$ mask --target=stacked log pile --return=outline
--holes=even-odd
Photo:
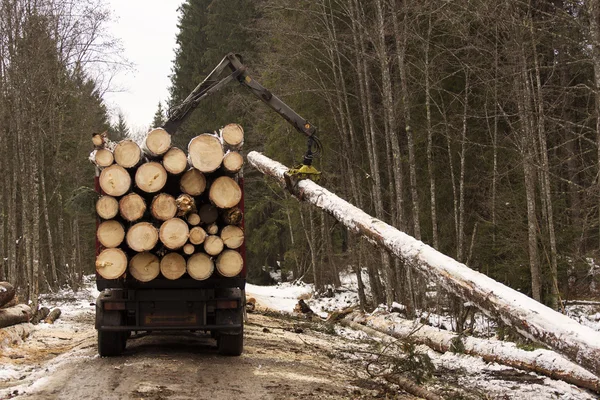
[[[239,185],[243,159],[239,152],[243,143],[243,128],[236,124],[229,124],[215,134],[206,133],[195,137],[190,141],[187,152],[171,146],[171,135],[160,127],[150,131],[141,146],[128,139],[115,144],[104,135],[94,135],[92,139],[95,149],[90,158],[96,165],[101,196],[95,205],[98,217],[97,238],[101,247],[96,260],[96,272],[105,279],[132,278],[141,282],[163,279],[173,280],[190,277],[197,280],[205,280],[212,276],[231,277],[237,276],[243,268],[243,259],[239,251],[244,241],[243,216],[241,207],[242,191]]]

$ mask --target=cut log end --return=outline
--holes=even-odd
[[[183,173],[187,169],[188,165],[188,160],[186,155],[184,151],[176,147],[172,147],[163,157],[163,165],[166,171],[171,174],[176,175]]]
[[[241,189],[240,188],[236,181],[231,178],[226,176],[223,176],[216,179],[212,184],[210,188],[209,195],[210,200],[219,208],[225,209],[234,207],[240,202],[242,195]]]
[[[95,262],[96,270],[99,275],[106,279],[116,279],[122,276],[127,268],[127,257],[121,249],[115,248],[109,248],[111,249],[106,249],[99,254]]]
[[[196,207],[195,200],[190,195],[186,194],[181,194],[176,200],[176,205],[178,210],[177,212],[177,216],[183,216],[196,211]]]
[[[242,229],[236,226],[232,225],[228,225],[222,229],[221,235],[220,235],[223,241],[225,246],[230,249],[237,249],[243,244],[244,240],[244,233]]]
[[[219,229],[218,225],[215,223],[208,225],[205,230],[210,235],[215,235],[218,233]]]
[[[187,271],[190,276],[194,279],[199,280],[204,280],[209,278],[212,274],[214,270],[214,263],[207,254],[200,253],[196,253],[189,258],[187,264]]]
[[[161,242],[168,248],[172,250],[178,249],[184,246],[188,240],[189,236],[189,229],[186,222],[179,218],[173,218],[166,221],[161,225],[159,235]]]
[[[160,270],[162,275],[166,278],[170,280],[175,280],[180,278],[186,271],[186,262],[185,258],[181,255],[177,253],[169,253],[164,256],[160,262]]]
[[[157,256],[148,252],[144,252],[136,255],[132,258],[129,264],[129,272],[135,279],[141,282],[148,282],[154,279],[159,275],[160,269],[160,263]]]
[[[196,213],[191,213],[186,216],[187,220],[190,225],[195,226],[200,224],[201,220],[200,216]]]
[[[219,254],[223,251],[224,245],[222,240],[219,236],[213,235],[208,235],[204,241],[204,249],[206,253],[212,256],[215,256]]]
[[[102,133],[100,134],[93,134],[92,137],[92,142],[95,147],[101,147],[104,145],[105,141],[106,133]]]
[[[235,151],[230,151],[224,156],[223,163],[223,167],[227,172],[232,173],[237,173],[242,169],[244,162],[243,158],[241,154]]]
[[[119,206],[118,202],[114,197],[108,196],[101,196],[96,203],[96,211],[100,218],[107,220],[114,218],[118,214],[119,210]]]
[[[168,177],[167,172],[161,164],[156,162],[149,162],[141,165],[137,170],[135,176],[135,182],[138,188],[148,193],[155,193],[162,189],[165,185]]]
[[[171,145],[171,135],[165,130],[161,128],[156,128],[151,130],[146,137],[144,144],[144,149],[148,154],[149,156],[156,157],[160,156],[164,154],[170,149]]]
[[[131,179],[129,173],[121,166],[115,164],[103,169],[99,179],[100,187],[107,195],[117,197],[124,195],[131,187]]]
[[[218,209],[214,206],[210,204],[203,204],[198,211],[201,221],[206,224],[211,224],[217,221],[219,214]]]
[[[232,123],[225,126],[221,131],[221,135],[223,139],[224,143],[234,148],[237,148],[243,144],[244,136],[244,131],[241,125]]]
[[[113,154],[110,150],[104,149],[98,149],[95,154],[95,164],[99,167],[103,167],[101,168],[107,167],[113,164],[114,162],[114,158]]]
[[[52,310],[44,320],[44,322],[48,324],[52,324],[60,317],[62,313],[60,309],[58,308],[56,308]]]
[[[183,246],[183,250],[184,254],[189,255],[191,255],[195,253],[195,247],[193,244],[189,243],[188,243]]]
[[[192,166],[199,170],[200,172],[207,173],[213,172],[219,168],[223,160],[224,154],[221,142],[217,137],[211,134],[203,134],[192,139],[188,147],[189,158]]]
[[[102,222],[97,229],[97,236],[98,240],[104,247],[109,248],[114,248],[119,246],[123,241],[125,237],[125,231],[122,225],[118,221],[112,220]]]
[[[119,208],[121,216],[127,221],[131,222],[136,221],[142,218],[146,210],[146,205],[145,201],[142,197],[135,193],[130,193],[122,198],[119,202]]]
[[[194,168],[192,168],[185,173],[181,178],[180,183],[180,188],[183,192],[192,196],[198,196],[203,193],[206,187],[206,180],[204,176],[201,172]]]
[[[223,211],[222,216],[223,221],[228,225],[238,225],[242,222],[243,218],[243,213],[239,207],[234,207]]]
[[[172,218],[176,215],[178,210],[176,201],[174,197],[166,193],[161,193],[155,196],[151,204],[151,213],[153,217],[160,221],[165,221]]]
[[[140,148],[137,143],[131,140],[128,139],[120,141],[115,147],[114,154],[115,162],[119,165],[125,168],[132,168],[138,165],[142,160],[142,153]]]
[[[222,275],[226,277],[233,277],[237,275],[242,271],[243,267],[243,259],[241,255],[237,251],[233,250],[226,250],[221,253],[217,259],[216,264],[218,272]]]
[[[206,237],[206,233],[203,228],[196,226],[190,230],[190,234],[189,238],[190,242],[191,243],[195,245],[199,245],[203,243]]]
[[[159,237],[157,229],[149,222],[141,222],[132,226],[127,232],[126,239],[128,246],[133,250],[139,252],[149,251],[155,247],[158,242]]]

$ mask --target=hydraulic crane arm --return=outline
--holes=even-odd
[[[232,81],[236,80],[242,85],[249,89],[252,93],[285,119],[298,131],[308,137],[307,150],[304,156],[303,165],[299,168],[308,167],[297,173],[312,174],[319,174],[311,166],[313,158],[320,153],[321,145],[316,135],[316,127],[303,118],[280,99],[248,75],[241,56],[237,54],[228,53],[214,69],[187,97],[182,103],[169,111],[169,117],[164,126],[165,130],[173,135],[197,107],[201,100],[218,91]],[[223,73],[228,67],[231,74],[221,77]]]

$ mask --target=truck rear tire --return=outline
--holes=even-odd
[[[121,355],[125,347],[126,339],[123,332],[98,330],[98,352],[101,357],[109,357]]]
[[[217,340],[218,342],[218,352],[220,355],[233,356],[240,356],[243,351],[243,330],[238,334],[220,334]]]

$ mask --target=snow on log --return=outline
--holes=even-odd
[[[152,216],[156,219],[160,221],[165,221],[174,217],[178,210],[175,198],[167,193],[161,193],[153,198],[150,208]]]
[[[209,195],[211,202],[219,208],[224,209],[235,207],[240,202],[242,195],[241,189],[236,181],[231,178],[226,176],[223,176],[216,179],[210,186]]]
[[[600,392],[600,379],[590,372],[553,351],[542,349],[531,351],[520,349],[513,343],[496,340],[489,340],[468,336],[459,337],[456,333],[421,324],[395,317],[392,324],[383,315],[368,317],[366,321],[368,327],[380,332],[402,340],[410,338],[412,342],[425,345],[439,352],[444,353],[452,350],[457,340],[460,340],[463,346],[461,349],[465,354],[482,357],[486,362],[494,362],[520,369],[537,373],[585,388]],[[357,329],[363,326],[347,320],[341,320],[342,324]]]
[[[178,175],[184,172],[188,167],[188,161],[187,156],[184,151],[176,147],[172,147],[163,157],[162,164],[163,162],[163,166],[167,172],[173,175]]]
[[[94,158],[94,162],[98,167],[102,168],[107,167],[113,164],[114,160],[114,158],[113,154],[110,150],[104,149],[98,149],[95,154]]]
[[[144,199],[139,195],[133,192],[120,199],[119,203],[119,208],[121,216],[127,221],[132,222],[136,221],[142,218],[146,210],[146,203]]]
[[[188,240],[189,236],[189,229],[187,223],[179,218],[172,218],[162,223],[160,228],[159,237],[162,243],[168,248],[172,250],[178,249],[184,246]]]
[[[233,123],[231,123],[222,128],[220,133],[224,143],[233,148],[237,148],[243,144],[244,136],[244,131],[241,125]]]
[[[155,128],[148,133],[144,141],[143,146],[143,150],[145,154],[152,158],[156,158],[161,156],[165,154],[171,147],[171,135],[165,130],[161,128]]]
[[[117,248],[110,248],[102,251],[97,257],[95,265],[97,273],[105,279],[116,279],[123,275],[127,267],[127,257],[121,249]]]
[[[213,172],[220,167],[224,156],[223,147],[219,138],[211,134],[202,134],[192,139],[189,144],[188,148],[189,160],[193,167],[204,173],[208,173]]]
[[[186,271],[186,262],[185,258],[181,255],[177,253],[169,253],[164,256],[160,262],[160,271],[164,277],[170,280],[175,280],[180,278]]]
[[[223,240],[219,236],[213,235],[209,235],[205,238],[204,243],[204,249],[206,253],[212,256],[216,256],[222,252],[224,247]]]
[[[31,319],[32,311],[30,307],[24,304],[20,304],[13,307],[8,308],[0,309],[0,328],[4,328],[10,326],[22,323],[27,323]]]
[[[236,226],[232,225],[228,225],[223,228],[221,232],[220,236],[223,241],[225,246],[230,249],[236,249],[240,247],[243,243],[244,239],[244,233],[242,229]]]
[[[114,159],[117,164],[125,168],[133,168],[137,166],[141,163],[142,159],[142,153],[140,148],[137,143],[129,139],[119,141],[114,150]]]
[[[202,173],[196,169],[192,168],[183,174],[180,181],[180,188],[182,192],[188,194],[192,196],[197,196],[201,195],[204,191],[206,187],[206,179]]]
[[[160,263],[157,256],[148,252],[137,253],[129,262],[129,273],[137,280],[141,282],[148,282],[156,278],[160,272]]]
[[[130,188],[131,184],[131,178],[128,172],[121,166],[115,164],[103,169],[100,175],[99,181],[101,189],[108,195],[116,197],[124,195]]]
[[[149,251],[155,247],[159,238],[158,231],[150,222],[139,222],[131,227],[128,231],[126,237],[126,242],[131,249],[137,252]]]
[[[206,237],[206,233],[202,227],[196,226],[197,227],[193,227],[190,231],[189,240],[191,244],[198,245],[203,243]]]
[[[214,270],[214,263],[209,256],[203,253],[196,253],[189,258],[187,262],[187,271],[190,276],[194,279],[199,280],[204,280],[209,278],[212,274]]]
[[[118,214],[119,210],[119,206],[118,202],[114,197],[108,196],[101,196],[96,203],[96,211],[100,218],[107,220],[114,218]]]
[[[160,191],[165,186],[168,175],[163,166],[157,162],[149,162],[141,165],[137,170],[135,176],[135,182],[138,188],[147,193],[154,193]]]
[[[13,285],[7,282],[0,282],[0,307],[1,307],[9,303],[15,296],[16,291]]]
[[[114,248],[119,246],[123,241],[125,237],[125,231],[122,225],[118,221],[112,220],[102,222],[97,229],[97,236],[98,240],[104,247],[109,248]]]
[[[242,169],[244,160],[241,154],[236,151],[230,151],[223,157],[223,168],[229,173],[237,173]]]
[[[226,250],[221,253],[217,259],[216,264],[217,269],[220,274],[226,277],[233,277],[237,275],[242,271],[243,267],[243,259],[241,255],[237,251],[233,250]]]
[[[490,317],[498,317],[527,337],[547,345],[595,374],[600,376],[600,333],[582,325],[572,319],[549,308],[527,296],[492,279],[441,253],[420,241],[371,216],[322,187],[309,180],[301,180],[292,189],[294,195],[299,199],[310,203],[330,214],[350,230],[365,237],[371,242],[388,250],[422,273],[430,279],[439,283],[452,293],[474,304]],[[262,173],[274,177],[284,186],[285,182],[284,176],[287,167],[257,152],[249,152],[248,157],[249,162]]]

